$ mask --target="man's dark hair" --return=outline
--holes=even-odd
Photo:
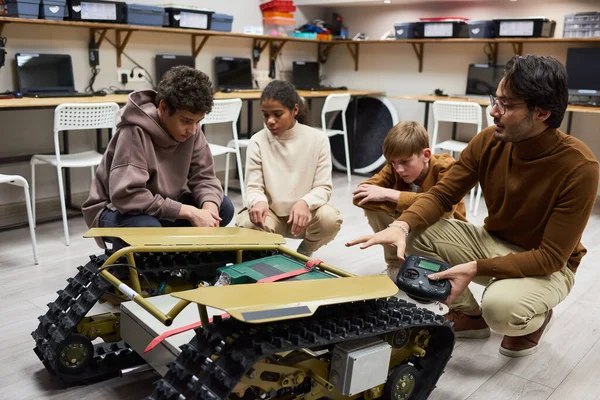
[[[178,110],[182,110],[190,112],[194,114],[201,114],[205,115],[211,112],[213,104],[213,90],[211,82],[208,76],[204,73],[188,66],[176,66],[168,70],[158,85],[156,100],[158,106],[161,100],[166,103],[169,113],[173,114]]]
[[[294,85],[286,81],[274,80],[269,83],[262,92],[260,102],[271,100],[277,101],[290,110],[293,110],[297,103],[299,106],[299,111],[296,119],[300,124],[309,125],[308,108],[297,92]]]
[[[550,116],[545,122],[550,128],[559,128],[563,119],[568,103],[568,77],[565,67],[553,57],[528,55],[526,56],[516,56],[507,63],[504,70],[504,86],[510,94],[524,101],[531,111],[536,107],[551,112]]]

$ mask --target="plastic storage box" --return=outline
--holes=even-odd
[[[513,19],[494,19],[496,26],[496,37],[553,37],[556,24],[556,22],[543,18],[517,18]]]
[[[448,20],[444,21],[423,21],[423,38],[464,38],[468,37],[468,25],[463,21],[451,21]]]
[[[7,10],[6,16],[11,17],[37,19],[39,14],[40,0],[4,0]]]
[[[187,28],[205,30],[210,30],[212,17],[214,13],[213,11],[204,10],[188,9],[172,7],[166,7],[165,12],[168,17],[168,25],[165,26],[180,28]]]
[[[600,37],[600,12],[594,12],[583,12],[570,14],[566,14],[564,21],[563,38],[577,38]]]
[[[77,21],[90,21],[103,22],[122,23],[124,16],[126,4],[122,2],[118,2],[99,0],[68,0],[67,3],[68,7],[69,19]]]
[[[124,18],[124,23],[134,25],[155,26],[160,27],[163,25],[163,17],[165,10],[161,7],[136,4],[127,4],[125,9]]]
[[[496,25],[494,21],[490,20],[483,20],[479,21],[472,21],[468,22],[468,33],[470,38],[494,38],[496,35]]]
[[[423,23],[419,22],[399,22],[394,24],[395,36],[396,39],[408,39],[423,38],[423,32],[424,28]]]
[[[270,36],[275,36],[279,37],[284,36],[292,36],[295,29],[295,20],[288,18],[275,17],[273,18],[263,18],[264,34]]]
[[[211,26],[210,30],[216,31],[227,32],[231,32],[232,30],[233,16],[231,15],[214,13],[212,17]]]
[[[271,0],[262,3],[259,7],[262,12],[273,11],[277,12],[292,13],[296,11],[296,6],[293,4],[293,0]]]
[[[65,15],[66,0],[42,0],[39,7],[39,19],[52,20],[63,20]]]

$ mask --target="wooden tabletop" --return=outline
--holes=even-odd
[[[477,103],[483,106],[486,106],[490,104],[489,99],[475,98],[471,98],[466,95],[464,97],[458,96],[447,96],[425,95],[395,95],[393,96],[388,96],[389,98],[417,100],[423,102],[433,102],[438,100],[455,101],[468,101]],[[571,112],[590,113],[600,113],[600,107],[589,106],[579,105],[568,105],[567,111]]]
[[[0,99],[0,109],[43,108],[52,108],[64,103],[90,103],[113,102],[120,104],[125,104],[128,99],[128,95],[124,94],[87,97],[68,97],[46,98],[32,98],[28,97],[8,99]],[[337,90],[333,91],[298,91],[299,95],[308,98],[321,98],[326,97],[330,94],[350,93],[353,96],[371,96],[383,95],[385,92],[375,91],[349,90],[345,91]],[[260,99],[261,91],[255,91],[249,92],[242,91],[229,93],[219,92],[215,92],[214,99],[228,99],[239,98],[243,100],[256,100]]]

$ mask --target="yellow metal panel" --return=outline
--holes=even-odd
[[[104,237],[116,237],[133,246],[187,246],[220,245],[277,245],[284,244],[285,240],[281,235],[243,228],[233,227],[214,228],[181,227],[177,228],[92,228],[83,236],[87,238]]]
[[[297,318],[312,315],[319,306],[380,298],[386,298],[394,295],[398,292],[398,288],[387,275],[356,277],[280,282],[260,284],[249,284],[214,287],[205,287],[171,294],[175,297],[205,305],[225,311],[238,320],[255,323],[259,323],[285,319]]]

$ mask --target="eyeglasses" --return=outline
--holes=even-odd
[[[490,95],[490,103],[492,108],[496,106],[498,106],[498,110],[500,113],[500,115],[504,115],[508,109],[509,109],[514,106],[518,105],[527,104],[524,102],[514,103],[510,104],[506,104],[501,100],[500,100],[494,95]]]

